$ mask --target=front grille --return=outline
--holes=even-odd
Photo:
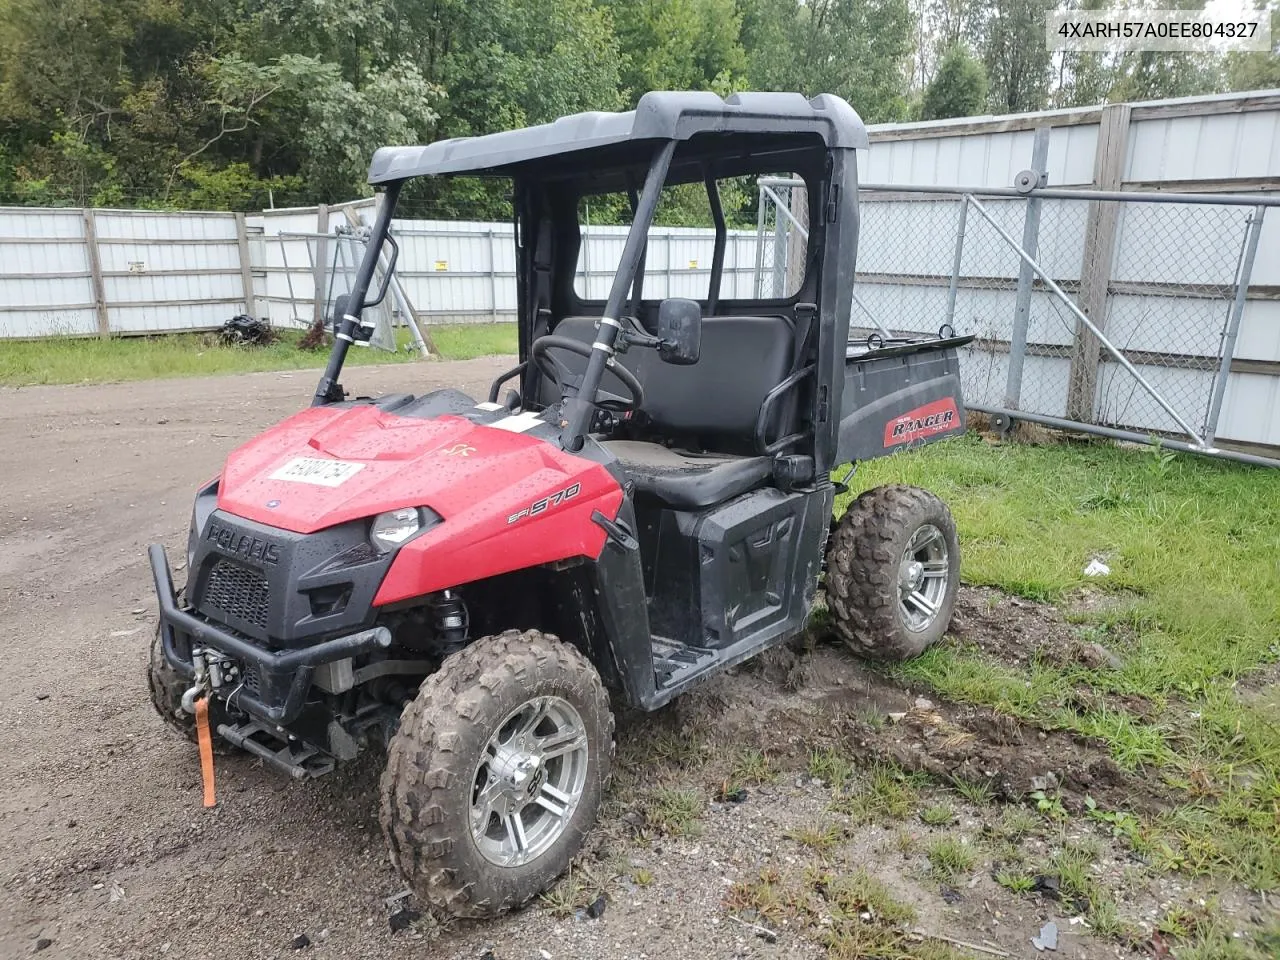
[[[242,666],[241,674],[244,688],[255,696],[260,696],[261,692],[261,678],[258,669],[255,665],[246,662]]]
[[[267,629],[268,624],[270,591],[268,580],[262,573],[227,559],[218,559],[211,568],[205,587],[202,606],[215,611],[226,617],[232,617],[263,630]]]

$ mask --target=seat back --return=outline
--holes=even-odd
[[[692,365],[665,364],[654,349],[634,347],[618,359],[634,373],[644,386],[645,398],[642,410],[656,427],[675,434],[730,437],[740,441],[752,437],[764,397],[788,375],[793,360],[794,338],[792,322],[781,316],[712,316],[703,319],[700,360]],[[595,317],[566,317],[554,328],[555,333],[589,343],[595,341]],[[607,372],[601,388],[621,396],[627,393]],[[587,361],[561,353],[560,358],[580,375]],[[543,400],[556,400],[554,386],[544,386]]]

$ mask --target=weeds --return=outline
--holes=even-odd
[[[666,731],[660,731],[647,741],[645,751],[648,755],[640,759],[645,762],[656,762],[665,763],[682,770],[694,769],[702,765],[706,758],[706,753],[702,739],[695,735],[687,735]]]
[[[1017,894],[1026,894],[1035,888],[1035,882],[1033,877],[1023,872],[1005,869],[997,872],[994,878],[999,885]]]
[[[1041,790],[1037,790],[1028,795],[1034,802],[1037,810],[1042,814],[1050,819],[1059,821],[1066,820],[1068,815],[1061,798],[1056,792],[1052,793]]]
[[[935,826],[943,826],[952,823],[955,819],[955,814],[952,808],[947,803],[935,803],[920,811],[920,818],[926,825]]]
[[[1022,805],[1006,807],[1001,816],[999,831],[1004,837],[1014,841],[1019,841],[1039,831],[1042,826],[1042,820]]]
[[[897,768],[883,764],[877,764],[871,769],[868,782],[853,794],[837,798],[832,805],[833,810],[850,816],[855,822],[862,823],[902,819],[909,816],[918,803],[917,782]]]
[[[676,836],[689,836],[699,834],[701,826],[698,820],[705,806],[704,797],[695,789],[663,787],[655,791],[645,804],[646,823],[663,833]]]
[[[560,918],[571,916],[575,910],[586,906],[604,892],[601,888],[594,884],[585,882],[580,873],[571,866],[566,876],[547,891],[539,896],[539,900],[553,916]]]
[[[758,750],[749,748],[740,751],[735,759],[730,776],[731,781],[740,784],[759,785],[773,782],[777,779],[778,773],[766,754]]]
[[[1099,806],[1092,796],[1085,796],[1085,813],[1089,818],[1108,825],[1113,836],[1127,838],[1132,844],[1141,841],[1141,825],[1139,819],[1134,815],[1125,811],[1106,811]]]
[[[949,960],[956,956],[932,943],[921,943],[910,935],[910,926],[917,919],[913,908],[897,900],[886,886],[861,869],[847,875],[809,868],[800,880],[785,880],[777,871],[765,869],[757,878],[733,884],[725,900],[725,908],[736,914],[748,912],[776,929],[783,924],[805,933],[826,947],[831,960],[871,960],[878,957],[905,960]]]
[[[829,823],[814,824],[784,831],[783,836],[811,849],[820,856],[826,856],[839,841],[842,835],[839,828]]]
[[[1066,842],[1052,857],[1049,869],[1058,879],[1060,897],[1067,903],[1075,903],[1082,911],[1092,909],[1104,896],[1094,877],[1091,868],[1100,855],[1100,849],[1096,841]]]
[[[984,806],[990,803],[994,796],[994,792],[990,780],[968,780],[956,778],[952,780],[952,785],[958,794],[969,803],[976,806]]]
[[[944,836],[931,841],[926,845],[925,854],[930,866],[930,874],[940,882],[952,882],[973,869],[976,864],[976,854],[972,846],[961,839],[949,836]]]
[[[808,763],[808,773],[811,778],[820,779],[838,792],[843,792],[854,777],[855,769],[850,760],[835,750],[827,749],[817,749],[811,752]]]
[[[782,875],[772,868],[764,868],[753,880],[736,882],[730,888],[723,905],[733,914],[751,910],[762,920],[775,927],[786,921],[797,918],[806,911],[804,894],[783,883]]]

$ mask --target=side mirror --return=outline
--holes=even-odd
[[[657,335],[659,339],[658,352],[661,359],[665,362],[678,365],[691,365],[699,362],[702,319],[700,304],[693,300],[681,298],[668,298],[663,301],[659,308]]]
[[[350,297],[349,293],[341,293],[334,297],[331,320],[332,328],[335,334],[341,329],[344,317],[349,311]],[[358,325],[351,333],[355,343],[366,344],[372,338],[373,328]]]
[[[334,299],[331,306],[330,323],[334,330],[337,330],[341,325],[343,317],[348,311],[349,297],[349,293],[340,293]]]

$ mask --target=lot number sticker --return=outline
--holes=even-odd
[[[270,479],[311,484],[328,487],[337,487],[364,468],[364,464],[325,459],[300,457],[287,462],[270,475]]]

